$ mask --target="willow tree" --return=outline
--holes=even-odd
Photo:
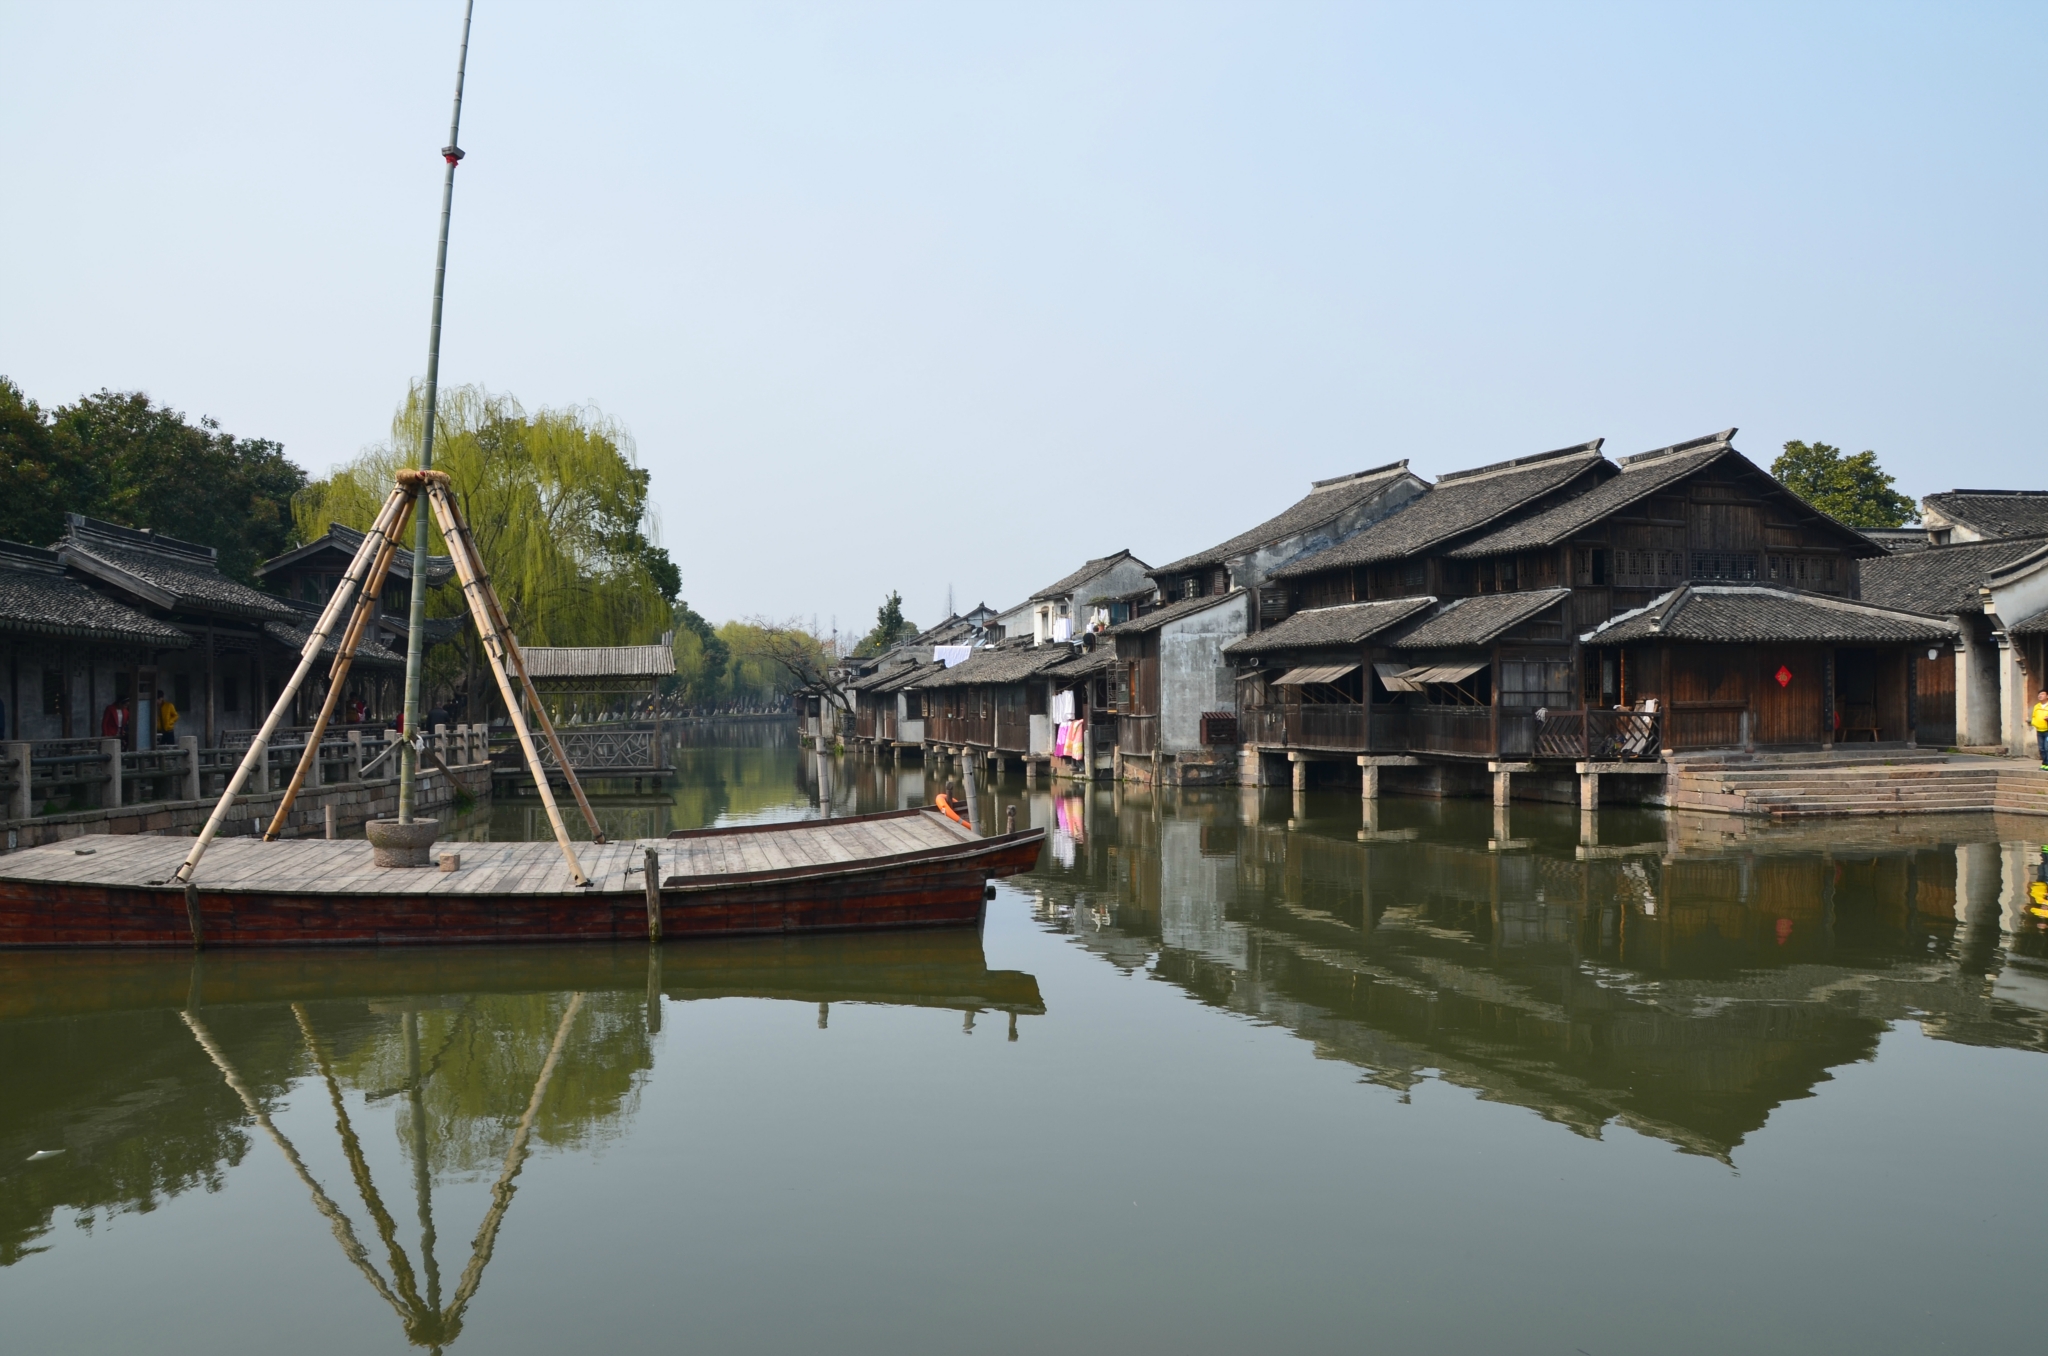
[[[648,496],[649,474],[638,465],[630,433],[591,405],[527,412],[513,397],[476,386],[441,388],[436,423],[435,467],[446,472],[515,633],[524,645],[619,645],[654,643],[669,629],[675,570],[653,539],[658,528]],[[323,533],[330,521],[362,529],[371,523],[398,470],[417,464],[424,408],[422,387],[416,383],[393,419],[389,438],[298,495],[292,504],[299,530],[309,538]],[[439,654],[429,674],[443,684],[465,669],[474,694],[479,676],[473,638],[468,653],[455,660]],[[466,608],[455,590],[445,590],[428,604],[432,616],[460,615]],[[436,528],[430,550],[447,550]]]

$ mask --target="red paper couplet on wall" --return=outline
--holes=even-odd
[[[1781,665],[1774,676],[1781,688],[1788,687],[1794,676],[1788,667]]]

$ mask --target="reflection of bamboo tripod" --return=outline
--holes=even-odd
[[[455,501],[445,472],[404,470],[302,648],[299,664],[254,739],[209,819],[172,879],[186,885],[190,905],[194,870],[220,828],[234,800],[266,756],[270,741],[351,600],[355,607],[331,665],[326,696],[295,771],[264,835],[267,842],[278,838],[303,783],[316,762],[323,737],[418,497],[424,493],[447,545],[511,723],[576,886],[590,885],[577,859],[521,703],[525,698],[598,844],[606,841],[556,730],[536,692],[471,533]],[[408,729],[403,735],[417,755],[434,757],[421,731]]]
[[[346,1257],[400,1317],[410,1342],[438,1352],[461,1334],[464,1310],[479,1286],[527,1156],[535,1121],[585,995],[578,991],[568,1003],[491,1192],[491,1201],[473,1241],[471,1257],[448,1304],[442,1305],[431,1206],[417,1018],[408,1013],[408,1075],[405,1089],[411,1096],[415,1188],[427,1293],[422,1297],[411,1262],[397,1239],[395,1223],[371,1179],[361,1144],[347,1116],[339,1083],[302,1005],[291,1005],[309,1054],[325,1082],[336,1114],[336,1128],[358,1189],[387,1251],[393,1276],[388,1282],[380,1273],[343,1212],[312,1175],[298,1151],[273,1122],[197,1014],[188,1010],[181,1016],[254,1121],[276,1145],[311,1194],[316,1209],[327,1219]]]

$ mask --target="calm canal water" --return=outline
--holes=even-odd
[[[683,945],[275,955],[0,955],[0,1346],[11,1352],[1121,1352],[1328,1351],[1618,1353],[2041,1351],[2048,1244],[2048,945],[2026,910],[2048,824],[2018,820],[1857,822],[1775,832],[1732,821],[1609,811],[1588,846],[1574,812],[1388,799],[1370,827],[1349,796],[1028,789],[1013,781],[984,792],[982,812],[1054,830],[1039,872],[1001,886],[983,933]],[[769,736],[744,747],[686,747],[674,794],[605,803],[617,834],[820,813],[890,808],[927,799],[921,772],[817,759]],[[534,813],[502,803],[464,833],[534,835]]]

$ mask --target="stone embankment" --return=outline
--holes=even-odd
[[[87,834],[152,834],[191,837],[203,826],[217,803],[217,796],[198,800],[161,801],[0,823],[0,851],[27,848]],[[302,788],[287,821],[282,837],[319,836],[324,833],[328,807],[333,807],[337,833],[358,830],[367,819],[392,817],[396,813],[398,778],[391,777]],[[491,787],[490,762],[452,765],[449,777],[436,770],[422,770],[416,790],[416,803],[421,814],[433,814],[455,803],[458,789],[478,802],[489,798]],[[244,836],[262,832],[283,797],[282,789],[236,797],[221,833]]]
[[[2027,762],[2004,758],[1892,752],[1885,755],[1844,755],[1840,750],[1828,760],[1707,758],[1672,760],[1665,801],[1670,807],[1786,820],[1814,817],[1987,812],[2048,815],[2048,773]]]

